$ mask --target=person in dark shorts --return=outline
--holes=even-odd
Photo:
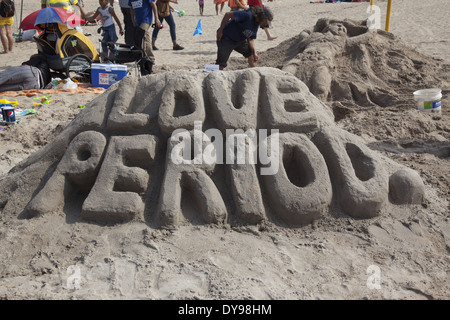
[[[269,27],[269,23],[273,20],[273,14],[270,8],[265,7],[261,8],[257,7],[253,7],[248,10],[236,11],[227,12],[222,20],[221,24],[217,32],[217,44],[218,48],[216,64],[219,65],[220,70],[222,70],[227,66],[227,62],[233,50],[238,52],[248,59],[249,67],[254,67],[257,65],[258,57],[256,50],[254,41],[256,38],[259,27]]]

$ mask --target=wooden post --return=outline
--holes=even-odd
[[[386,25],[385,29],[388,33],[390,30],[390,22],[391,16],[392,4],[392,0],[388,0],[387,14],[386,17]]]

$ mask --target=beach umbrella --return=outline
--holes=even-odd
[[[46,8],[38,10],[25,17],[18,28],[25,30],[32,29],[39,29],[38,25],[43,24],[56,23],[60,23],[67,24],[71,26],[83,24],[87,23],[80,17],[74,13],[64,9],[51,7],[46,7]]]

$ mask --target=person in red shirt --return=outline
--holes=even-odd
[[[262,0],[247,0],[247,5],[250,7],[258,7],[263,8]],[[267,40],[273,40],[277,39],[277,37],[271,36],[269,31],[269,27],[260,27],[265,31],[267,38]]]

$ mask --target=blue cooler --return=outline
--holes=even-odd
[[[92,87],[98,87],[109,88],[113,84],[118,81],[124,78],[127,74],[127,65],[111,64],[91,63],[91,79]]]

